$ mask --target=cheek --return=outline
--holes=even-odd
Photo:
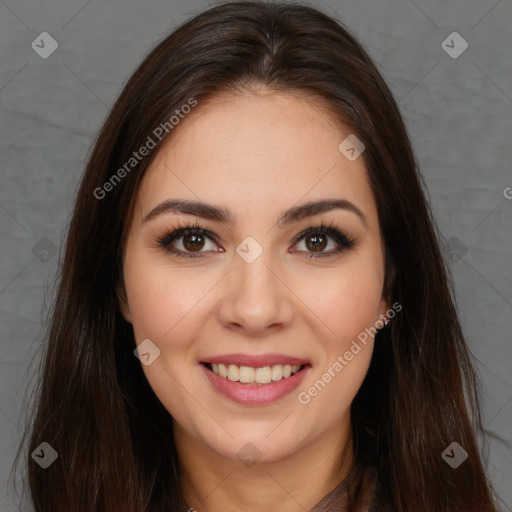
[[[298,400],[305,413],[322,416],[327,424],[336,421],[347,412],[364,379],[369,366],[373,350],[373,339],[375,332],[375,324],[384,308],[382,298],[383,272],[379,263],[370,254],[367,259],[363,255],[328,276],[314,281],[308,305],[315,314],[312,318],[310,329],[317,333],[319,342],[315,369],[299,391]]]
[[[352,402],[362,384],[368,370],[373,351],[374,326],[379,314],[380,289],[375,282],[359,279],[354,275],[350,280],[345,280],[343,288],[332,283],[332,288],[317,305],[320,312],[319,316],[329,329],[322,329],[319,321],[317,327],[328,334],[321,337],[313,370],[309,377],[297,391],[296,397],[304,417],[322,418],[322,425],[327,426],[335,424],[348,414]],[[297,427],[306,436],[307,425]]]
[[[162,349],[181,327],[186,322],[190,329],[190,323],[184,321],[198,311],[197,306],[213,284],[208,276],[197,277],[191,272],[169,272],[169,265],[164,261],[158,261],[134,253],[125,260],[124,274],[126,290],[135,337],[138,342],[145,338],[149,338],[156,343]]]
[[[198,337],[204,322],[199,319],[207,316],[204,298],[215,283],[212,276],[199,276],[188,271],[170,272],[168,264],[134,252],[126,258],[124,270],[125,285],[136,343],[140,344],[143,340],[150,339],[160,350],[159,356],[149,365],[141,366],[152,389],[161,402],[176,419],[186,422],[188,417],[183,411],[196,410],[198,404],[190,397],[198,394],[186,390],[193,390],[196,383],[185,362],[192,358],[190,350],[190,341]]]
[[[339,350],[348,342],[348,344],[367,328],[374,325],[383,309],[382,291],[383,283],[383,275],[378,264],[372,262],[366,263],[362,258],[351,265],[348,265],[322,278],[313,280],[314,286],[310,289],[308,305],[315,314],[317,318],[323,322],[327,328],[323,330],[327,335],[326,343],[328,351]]]
[[[176,420],[192,427],[191,415],[201,415],[203,411],[196,400],[204,392],[198,387],[197,378],[200,370],[193,368],[197,363],[197,348],[194,342],[204,337],[205,327],[215,313],[211,298],[215,292],[215,288],[222,279],[222,274],[211,269],[206,269],[179,267],[176,263],[173,269],[165,258],[156,258],[143,251],[134,251],[126,258],[124,272],[126,289],[134,334],[137,345],[147,338],[159,348],[159,356],[149,365],[144,365],[142,369],[152,389],[160,401]]]

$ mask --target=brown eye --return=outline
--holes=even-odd
[[[319,251],[323,251],[327,244],[328,238],[324,235],[313,234],[306,238],[306,244],[307,248],[313,252]]]
[[[205,240],[201,235],[193,234],[188,234],[183,236],[183,245],[186,250],[190,251],[194,251],[201,250],[204,246]]]
[[[349,237],[337,229],[333,226],[327,226],[323,224],[317,227],[311,227],[300,234],[296,239],[295,249],[293,252],[303,253],[307,258],[318,257],[326,257],[335,255],[351,249],[356,245],[355,239]]]
[[[172,232],[165,235],[158,239],[158,245],[170,253],[176,256],[181,256],[195,258],[204,256],[208,252],[223,252],[216,242],[217,238],[215,234],[201,228],[197,225],[192,225],[180,228]]]

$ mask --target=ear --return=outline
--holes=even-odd
[[[120,311],[124,318],[128,323],[132,323],[131,313],[130,310],[127,298],[126,290],[122,284],[119,284],[116,288],[116,293],[118,297],[118,306]]]
[[[387,310],[388,312],[390,308],[391,310],[391,305],[389,301],[384,297],[382,297],[379,306],[379,316],[376,322],[383,322],[382,326],[386,325],[388,321]]]
[[[380,306],[380,310],[382,315],[386,315],[386,312],[391,308],[392,298],[392,294],[393,286],[395,282],[396,274],[395,266],[390,260],[388,254],[386,254],[385,269],[385,274],[381,301]]]
[[[392,300],[392,292],[396,277],[396,271],[395,267],[388,250],[386,250],[385,263],[385,273],[383,289],[383,298],[391,304]]]

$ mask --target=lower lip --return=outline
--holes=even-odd
[[[208,379],[215,389],[225,396],[238,403],[248,405],[264,405],[274,402],[287,395],[297,388],[310,369],[309,365],[288,378],[284,378],[278,381],[265,384],[254,385],[244,384],[232,381],[227,378],[219,376],[202,364],[200,364]]]

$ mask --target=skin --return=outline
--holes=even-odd
[[[140,184],[124,250],[124,288],[121,292],[123,316],[132,323],[137,344],[148,338],[160,349],[160,356],[143,369],[152,389],[175,420],[175,438],[184,477],[183,491],[187,504],[201,512],[247,510],[308,511],[341,481],[353,464],[349,407],[367,372],[373,348],[372,338],[336,376],[305,406],[298,401],[298,393],[309,389],[363,331],[379,319],[390,306],[384,295],[384,253],[376,205],[362,157],[350,162],[337,148],[351,131],[338,123],[311,97],[260,90],[218,95],[198,105],[177,127],[159,151]],[[199,364],[210,356],[235,352],[248,354],[279,353],[308,359],[312,366],[299,388],[274,403],[260,406],[238,404],[219,394],[210,384]],[[219,236],[219,243],[205,238],[198,259],[175,256],[158,245],[158,240],[186,220],[195,223]],[[162,201],[178,198],[203,201],[230,210],[236,221],[231,225],[173,212],[165,212],[144,222],[144,217]],[[309,237],[295,241],[302,230],[334,222],[339,230],[356,240],[355,246],[327,257],[306,258],[316,253]],[[304,218],[282,228],[275,224],[282,211],[307,201],[342,198],[352,202],[363,213],[367,224],[352,211],[337,209]],[[263,253],[249,265],[234,250],[249,235],[263,247]],[[248,468],[236,457],[239,450],[250,441],[262,456],[254,466]],[[193,252],[181,237],[171,244],[178,250]],[[338,245],[330,237],[322,252],[329,252]],[[338,467],[344,449],[347,455]]]

